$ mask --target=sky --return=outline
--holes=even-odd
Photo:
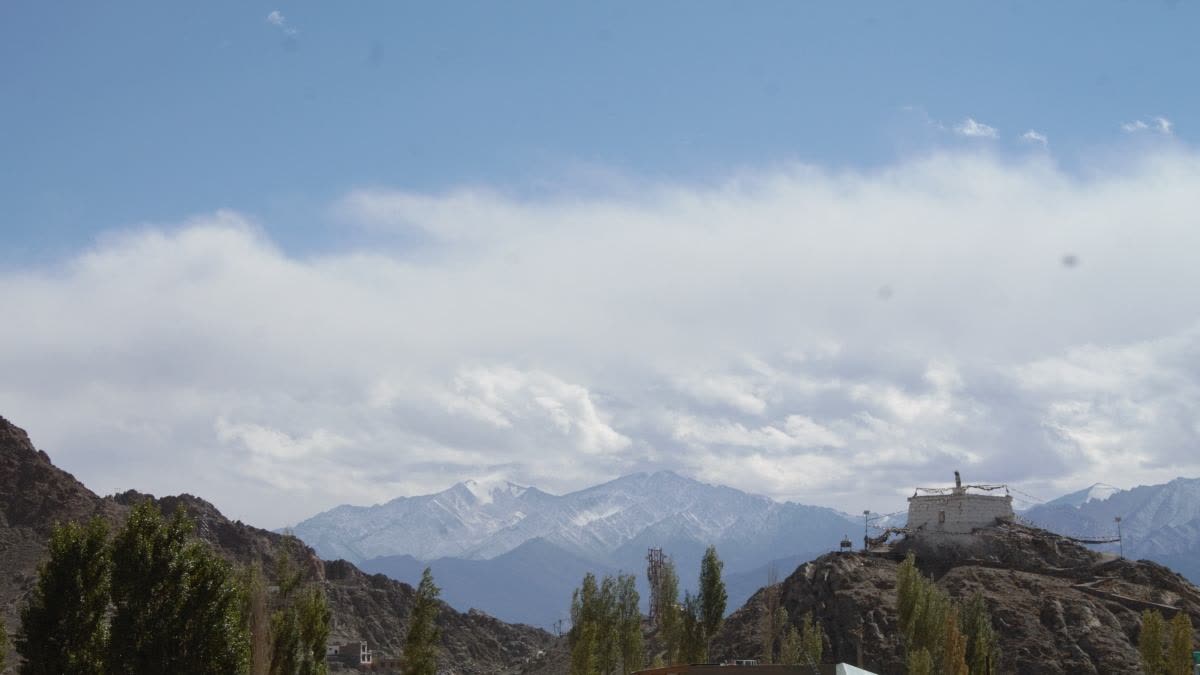
[[[9,1],[0,7],[0,412],[28,431],[37,445],[96,491],[193,492],[247,523],[277,528],[341,503],[369,504],[443,489],[463,479],[508,480],[560,493],[636,471],[662,469],[775,497],[842,509],[896,511],[915,485],[944,484],[955,467],[970,481],[1010,484],[1044,499],[1100,481],[1123,487],[1200,474],[1200,265],[1200,151],[1196,144],[1200,5],[1185,2],[525,3],[65,3]]]

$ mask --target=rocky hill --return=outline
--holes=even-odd
[[[979,530],[969,543],[941,544],[931,538],[901,541],[886,553],[831,553],[800,566],[780,585],[781,599],[793,620],[812,610],[827,634],[826,657],[853,663],[861,661],[864,667],[879,673],[904,673],[895,596],[896,569],[904,555],[912,550],[920,569],[954,597],[965,598],[979,590],[986,599],[1002,644],[1002,673],[1140,673],[1136,644],[1142,609],[1158,608],[1169,618],[1177,609],[1190,613],[1194,625],[1200,626],[1200,589],[1166,567],[1147,561],[1131,561],[1091,551],[1063,537],[1017,524]],[[761,611],[762,590],[730,617],[716,641],[715,657],[756,658],[759,648],[754,634]]]
[[[46,453],[36,450],[25,432],[0,417],[0,571],[0,613],[11,628],[17,626],[18,611],[35,580],[37,567],[45,555],[47,538],[55,522],[83,520],[98,515],[119,526],[134,503],[152,497],[132,491],[105,498],[95,495],[70,474],[54,466]],[[279,555],[293,555],[309,580],[324,585],[333,614],[332,639],[364,639],[384,654],[399,654],[414,596],[414,588],[381,575],[367,575],[346,561],[321,561],[312,550],[281,535],[226,519],[211,503],[189,495],[156,499],[166,513],[182,506],[197,523],[197,534],[227,558],[239,564],[261,564],[269,576]],[[458,612],[443,603],[438,620],[443,630],[444,668],[457,674],[524,673],[544,666],[542,652],[554,652],[555,637],[534,627],[505,623],[480,612]]]

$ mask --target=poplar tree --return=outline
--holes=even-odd
[[[260,566],[256,564],[242,569],[242,584],[244,591],[244,603],[243,612],[250,641],[250,675],[269,675],[271,660],[271,636],[269,599]]]
[[[800,647],[805,665],[816,665],[821,663],[825,635],[822,627],[815,622],[812,612],[808,612],[802,617],[800,635]]]
[[[331,616],[323,591],[315,584],[304,585],[301,571],[293,560],[301,549],[300,542],[289,534],[283,541],[276,559],[274,608],[269,621],[269,675],[324,675],[327,671],[325,652]],[[261,647],[257,645],[253,648],[256,654]]]
[[[598,671],[596,660],[596,655],[598,644],[598,639],[596,634],[597,626],[593,623],[588,623],[572,627],[570,635],[571,652],[570,675],[595,675]]]
[[[403,654],[405,659],[403,670],[404,675],[437,675],[438,644],[440,637],[440,630],[436,623],[440,590],[435,584],[430,568],[426,566],[416,592]]]
[[[910,652],[907,658],[907,671],[908,675],[934,675],[933,665],[934,660],[928,649],[921,648]]]
[[[1148,675],[1161,675],[1166,669],[1166,661],[1164,652],[1165,640],[1165,624],[1163,618],[1157,610],[1145,610],[1142,615],[1142,623],[1138,643],[1138,648],[1144,672]]]
[[[568,642],[571,652],[571,675],[594,675],[597,671],[597,655],[600,637],[598,633],[599,623],[597,614],[599,594],[599,588],[594,574],[588,571],[585,575],[580,587],[574,590],[572,595],[571,612],[572,626],[568,634]]]
[[[636,578],[632,575],[619,575],[617,583],[616,621],[618,627],[622,673],[627,675],[641,668],[644,662],[644,645],[641,627],[641,616],[639,606],[639,595],[636,589]]]
[[[620,658],[620,639],[619,630],[615,620],[615,616],[617,600],[616,595],[616,582],[611,576],[605,575],[600,584],[600,590],[596,600],[598,604],[594,613],[599,641],[597,656],[597,666],[600,673],[607,675],[615,670]]]
[[[24,660],[20,673],[32,675],[58,675],[66,672],[88,675],[105,673],[104,660],[108,638],[107,613],[112,569],[107,540],[107,528],[103,521],[94,519],[86,525],[67,523],[55,526],[49,541],[49,559],[41,565],[37,582],[29,602],[22,611],[20,633],[16,641],[16,651]]]
[[[999,659],[998,637],[992,624],[985,599],[981,593],[975,592],[963,608],[961,615],[962,633],[968,638],[966,659],[970,675],[996,675]]]
[[[707,644],[703,621],[702,606],[699,598],[686,590],[681,615],[681,634],[680,661],[687,663],[701,662],[707,660]]]
[[[1193,645],[1193,628],[1190,617],[1186,611],[1179,611],[1169,623],[1168,631],[1167,664],[1168,675],[1191,675],[1193,671],[1192,657]]]
[[[325,657],[332,615],[321,587],[314,583],[302,591],[296,601],[296,611],[299,627],[300,648],[302,653],[300,675],[323,675],[328,671]]]
[[[779,663],[785,665],[801,665],[803,656],[802,638],[794,625],[788,625],[781,643]]]
[[[723,623],[727,602],[727,593],[722,577],[723,563],[717,555],[715,546],[710,545],[707,549],[701,563],[699,584],[700,614],[705,642],[705,656],[707,657],[708,647]]]
[[[664,564],[659,581],[658,596],[660,600],[659,615],[659,638],[664,645],[665,653],[665,660],[668,665],[673,665],[679,662],[681,634],[681,616],[679,606],[679,596],[678,579],[673,560],[667,559]]]
[[[960,616],[958,608],[953,606],[944,614],[944,633],[940,674],[945,675],[969,675],[969,669],[966,661],[967,641],[960,628]]]
[[[598,584],[594,575],[587,573],[580,587],[573,592],[571,609],[572,627],[567,637],[571,652],[571,675],[608,675],[615,672],[627,674],[642,667],[644,658],[644,645],[641,629],[642,619],[639,608],[639,596],[636,590],[636,578],[632,575],[607,576]]]
[[[915,564],[915,557],[910,553],[898,568],[896,586],[899,621],[908,662],[909,674],[927,672],[936,666],[939,672],[949,675],[985,674],[989,675],[995,671],[995,639],[982,597],[973,598],[964,614],[958,606],[943,590],[921,575]]]

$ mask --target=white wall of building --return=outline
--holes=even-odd
[[[978,528],[993,526],[997,519],[1013,519],[1012,496],[996,496],[960,493],[941,495],[920,495],[909,498],[908,529],[933,533],[966,534]]]

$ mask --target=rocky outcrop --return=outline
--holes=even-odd
[[[46,454],[35,449],[26,433],[0,416],[0,614],[11,628],[18,625],[18,611],[35,580],[38,566],[44,558],[49,534],[55,522],[82,521],[98,515],[119,527],[134,504],[150,499],[168,514],[182,508],[196,524],[196,534],[236,565],[258,565],[270,579],[281,556],[289,556],[309,581],[323,585],[333,613],[332,640],[365,640],[380,654],[399,655],[414,597],[414,588],[380,575],[367,575],[346,561],[322,561],[298,540],[227,519],[211,503],[190,495],[157,498],[134,490],[101,499],[68,473],[54,466]],[[475,675],[530,672],[543,669],[558,640],[544,631],[528,626],[508,624],[479,612],[458,612],[443,603],[438,618],[443,636],[442,668],[447,672]]]
[[[1156,607],[1169,617],[1176,611],[1188,611],[1195,625],[1200,626],[1200,590],[1169,569],[1147,561],[1131,561],[1096,553],[1055,534],[1018,525],[1004,525],[964,537],[906,539],[884,553],[832,553],[802,565],[780,585],[781,600],[794,621],[810,610],[827,633],[826,657],[857,664],[879,673],[904,673],[895,596],[896,569],[906,553],[914,552],[919,568],[953,597],[966,598],[978,591],[985,597],[1002,643],[1001,673],[1137,673],[1140,669],[1136,644],[1142,609]],[[714,656],[725,658],[754,658],[760,652],[755,632],[761,610],[762,591],[729,618],[715,642]]]

